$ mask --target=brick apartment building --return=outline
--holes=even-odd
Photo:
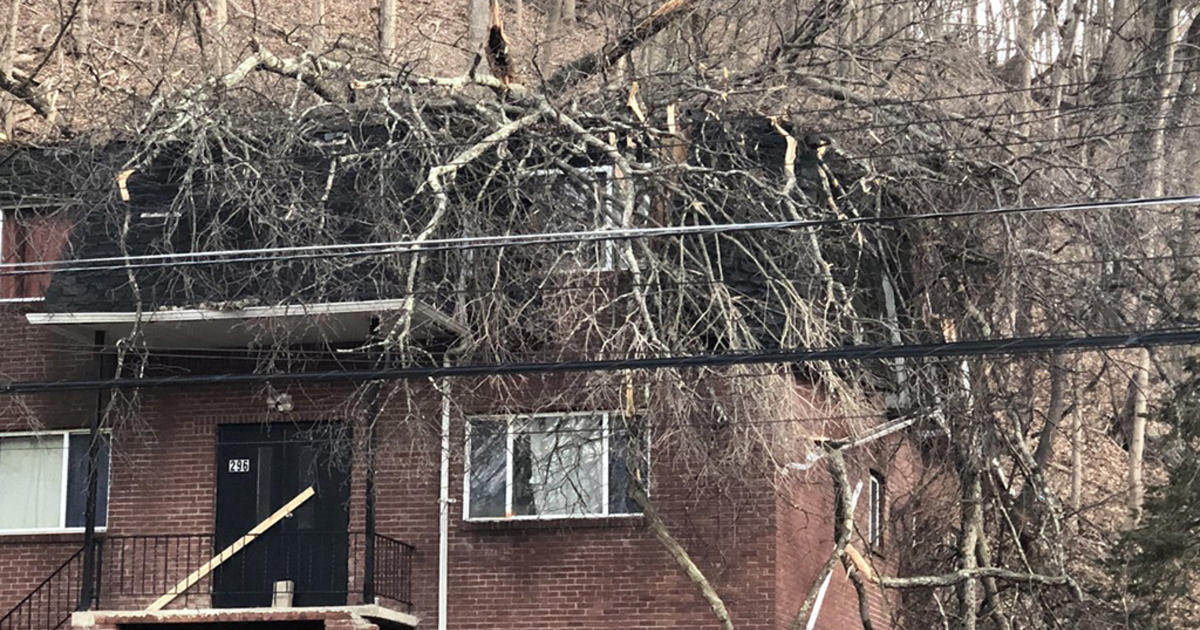
[[[0,425],[0,630],[293,627],[314,628],[698,628],[718,626],[709,605],[648,526],[647,518],[625,490],[633,478],[645,479],[662,518],[728,606],[735,628],[788,629],[833,546],[834,495],[825,467],[751,472],[740,479],[704,480],[672,468],[652,450],[643,460],[624,456],[640,438],[625,421],[619,394],[610,405],[548,406],[533,392],[578,387],[575,377],[554,375],[523,380],[521,394],[499,406],[483,386],[468,380],[412,379],[368,404],[370,425],[348,405],[364,388],[335,379],[310,383],[197,382],[144,387],[134,411],[111,428],[94,424],[109,398],[106,390],[76,390],[6,395]],[[134,313],[101,278],[41,273],[5,278],[0,373],[10,382],[104,379],[114,368],[113,340],[128,334],[136,318],[150,356],[163,347],[155,375],[225,375],[246,350],[250,325],[298,331],[290,342],[303,347],[317,333],[325,342],[358,343],[401,305],[380,295],[293,307],[189,308]],[[851,456],[851,483],[862,485],[856,512],[859,544],[879,571],[894,571],[898,561],[889,531],[888,507],[903,499],[911,470],[871,460],[865,449]],[[76,257],[103,255],[84,222],[70,228],[32,212],[10,211],[3,217],[3,261],[56,260],[70,243]],[[812,628],[832,630],[859,626],[858,600],[844,570],[834,571]],[[187,584],[157,613],[146,608],[309,486],[316,492],[219,566]],[[445,348],[465,331],[436,303],[418,305],[416,321],[430,348]],[[894,607],[877,588],[868,590],[875,628],[888,628]],[[89,452],[95,455],[94,532],[87,532]],[[796,408],[816,409],[814,388],[796,382]],[[817,413],[813,425],[830,430]]]

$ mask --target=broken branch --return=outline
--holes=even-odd
[[[629,494],[641,508],[651,530],[663,545],[671,556],[692,582],[709,605],[724,630],[733,630],[734,626],[724,602],[703,573],[697,566],[686,551],[672,535],[650,500],[642,489],[635,484],[630,484]]]
[[[681,16],[694,4],[694,0],[667,0],[625,34],[596,51],[578,58],[564,65],[547,80],[545,88],[547,93],[558,93],[598,73],[605,71],[639,46],[656,35]]]

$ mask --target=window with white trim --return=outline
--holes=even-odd
[[[464,506],[464,517],[469,520],[570,518],[636,515],[641,511],[627,491],[634,478],[628,462],[638,461],[637,471],[644,484],[647,471],[645,436],[639,431],[628,431],[623,415],[607,412],[574,412],[468,418],[467,425]],[[635,444],[631,435],[639,435]]]
[[[0,533],[15,533],[81,530],[85,525],[89,433],[78,431],[0,434]],[[97,471],[96,522],[98,528],[106,526],[109,462],[109,439],[104,435],[100,446]]]
[[[573,168],[570,172],[562,169],[543,169],[532,171],[533,181],[527,192],[533,197],[530,213],[533,232],[554,233],[588,231],[615,227],[612,210],[613,186],[613,167],[608,165]],[[577,271],[612,271],[617,263],[616,242],[612,240],[578,240],[567,243],[555,243],[551,247],[562,256],[554,266],[556,270]]]
[[[882,542],[882,531],[884,520],[884,481],[882,475],[875,471],[870,471],[868,482],[869,487],[868,516],[868,542],[871,547],[879,547]]]

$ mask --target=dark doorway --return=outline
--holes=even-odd
[[[320,424],[275,424],[225,425],[218,428],[215,553],[233,543],[311,484],[316,495],[215,570],[213,578],[213,607],[269,607],[276,581],[293,582],[293,606],[345,605],[347,598],[349,459],[333,457],[334,441],[323,435]]]

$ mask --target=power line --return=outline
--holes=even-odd
[[[1200,194],[1030,206],[1023,206],[900,215],[673,226],[666,227],[602,229],[510,235],[438,238],[422,241],[410,240],[370,243],[344,243],[266,248],[151,254],[40,262],[0,263],[0,276],[39,275],[48,273],[110,271],[164,267],[199,266],[219,264],[269,262],[454,251],[500,247],[630,240],[644,238],[823,228],[875,224],[895,224],[911,221],[944,220],[961,218],[1056,213],[1094,210],[1133,209],[1173,205],[1200,205]],[[91,266],[95,263],[119,263],[123,264]]]
[[[332,363],[340,365],[380,365],[380,360],[365,358],[366,348],[351,348],[349,352],[342,353],[335,349],[323,350],[290,347],[270,348],[210,348],[191,346],[175,346],[153,345],[142,348],[131,349],[130,353],[144,352],[150,359],[184,359],[264,362],[272,365],[291,363]],[[525,362],[561,361],[562,349],[546,351],[505,352],[505,360],[511,362],[520,359]],[[98,348],[92,344],[74,344],[62,342],[47,344],[45,351],[70,356],[95,356]],[[1058,329],[1057,336],[1076,335],[1091,337],[1102,335],[1128,335],[1135,334],[1121,328],[1092,328]],[[1157,333],[1179,332],[1191,329],[1191,325],[1174,325],[1144,324]],[[682,350],[663,350],[653,353],[642,351],[637,353],[637,359],[655,359],[675,356]],[[778,373],[768,370],[720,376],[729,379],[751,378],[770,376]],[[626,357],[615,353],[592,354],[590,360],[621,360]],[[117,350],[105,349],[100,352],[106,356],[117,356]],[[904,333],[928,334],[929,330],[905,330]],[[1045,339],[1051,335],[1047,331],[1032,338]],[[995,339],[981,338],[966,341],[977,342],[989,342]]]
[[[889,427],[896,423],[907,421],[911,418],[890,418],[884,413],[814,415],[810,417],[794,416],[774,418],[740,418],[731,423],[736,426],[771,426],[785,424],[815,424],[833,421],[862,420],[891,420],[890,424],[870,428],[861,436],[847,436],[846,441],[869,438],[883,427]],[[3,446],[3,452],[38,452],[50,449],[62,449],[62,430],[46,429],[19,436],[45,442],[45,446]],[[562,426],[549,429],[535,429],[524,427],[514,430],[515,435],[591,434],[600,432],[599,428],[572,428]],[[552,414],[561,410],[546,409],[522,412],[478,414],[463,414],[466,421],[495,421],[484,419],[504,416],[518,419],[543,414]],[[653,426],[660,433],[664,430],[701,426],[706,423],[673,422],[669,423],[657,423]],[[274,440],[263,444],[310,444],[314,440]],[[625,432],[627,427],[614,428],[610,426],[609,432]],[[613,412],[611,406],[607,408],[597,408],[596,413]],[[319,428],[313,439],[323,439]],[[237,442],[237,444],[255,444],[260,442]]]
[[[955,342],[896,345],[858,345],[824,348],[799,348],[741,353],[698,354],[660,357],[440,366],[414,366],[359,370],[347,370],[270,374],[224,374],[187,376],[11,382],[0,384],[0,394],[17,394],[269,382],[359,382],[375,380],[409,380],[449,377],[471,377],[635,370],[677,369],[777,363],[804,363],[822,361],[848,361],[1015,355],[1200,344],[1200,327],[1161,330],[1150,329],[1107,335],[1017,337]]]
[[[522,291],[528,293],[527,299],[545,295],[587,291],[604,293],[611,299],[628,297],[632,289],[654,289],[660,293],[679,291],[692,287],[710,287],[719,286],[736,289],[746,283],[721,279],[631,281],[621,280],[614,278],[605,282],[529,283],[524,279],[509,281],[494,288],[445,288],[421,289],[393,294],[395,298],[461,295],[468,296],[504,295]],[[996,271],[1033,269],[1046,271],[1067,267],[1078,267],[1137,262],[1164,263],[1200,259],[1200,254],[1171,254],[1163,255],[1125,256],[1075,259],[989,265],[987,269]],[[793,275],[769,276],[762,279],[763,287],[768,288],[775,283],[796,283],[826,277],[821,272],[810,272]],[[72,348],[92,351],[95,347],[90,344],[55,343],[50,350],[64,352]],[[173,346],[167,349],[215,352],[212,348]],[[324,351],[304,351],[310,354],[329,355]],[[292,356],[301,351],[289,349],[286,356]],[[246,352],[242,349],[233,352]]]

